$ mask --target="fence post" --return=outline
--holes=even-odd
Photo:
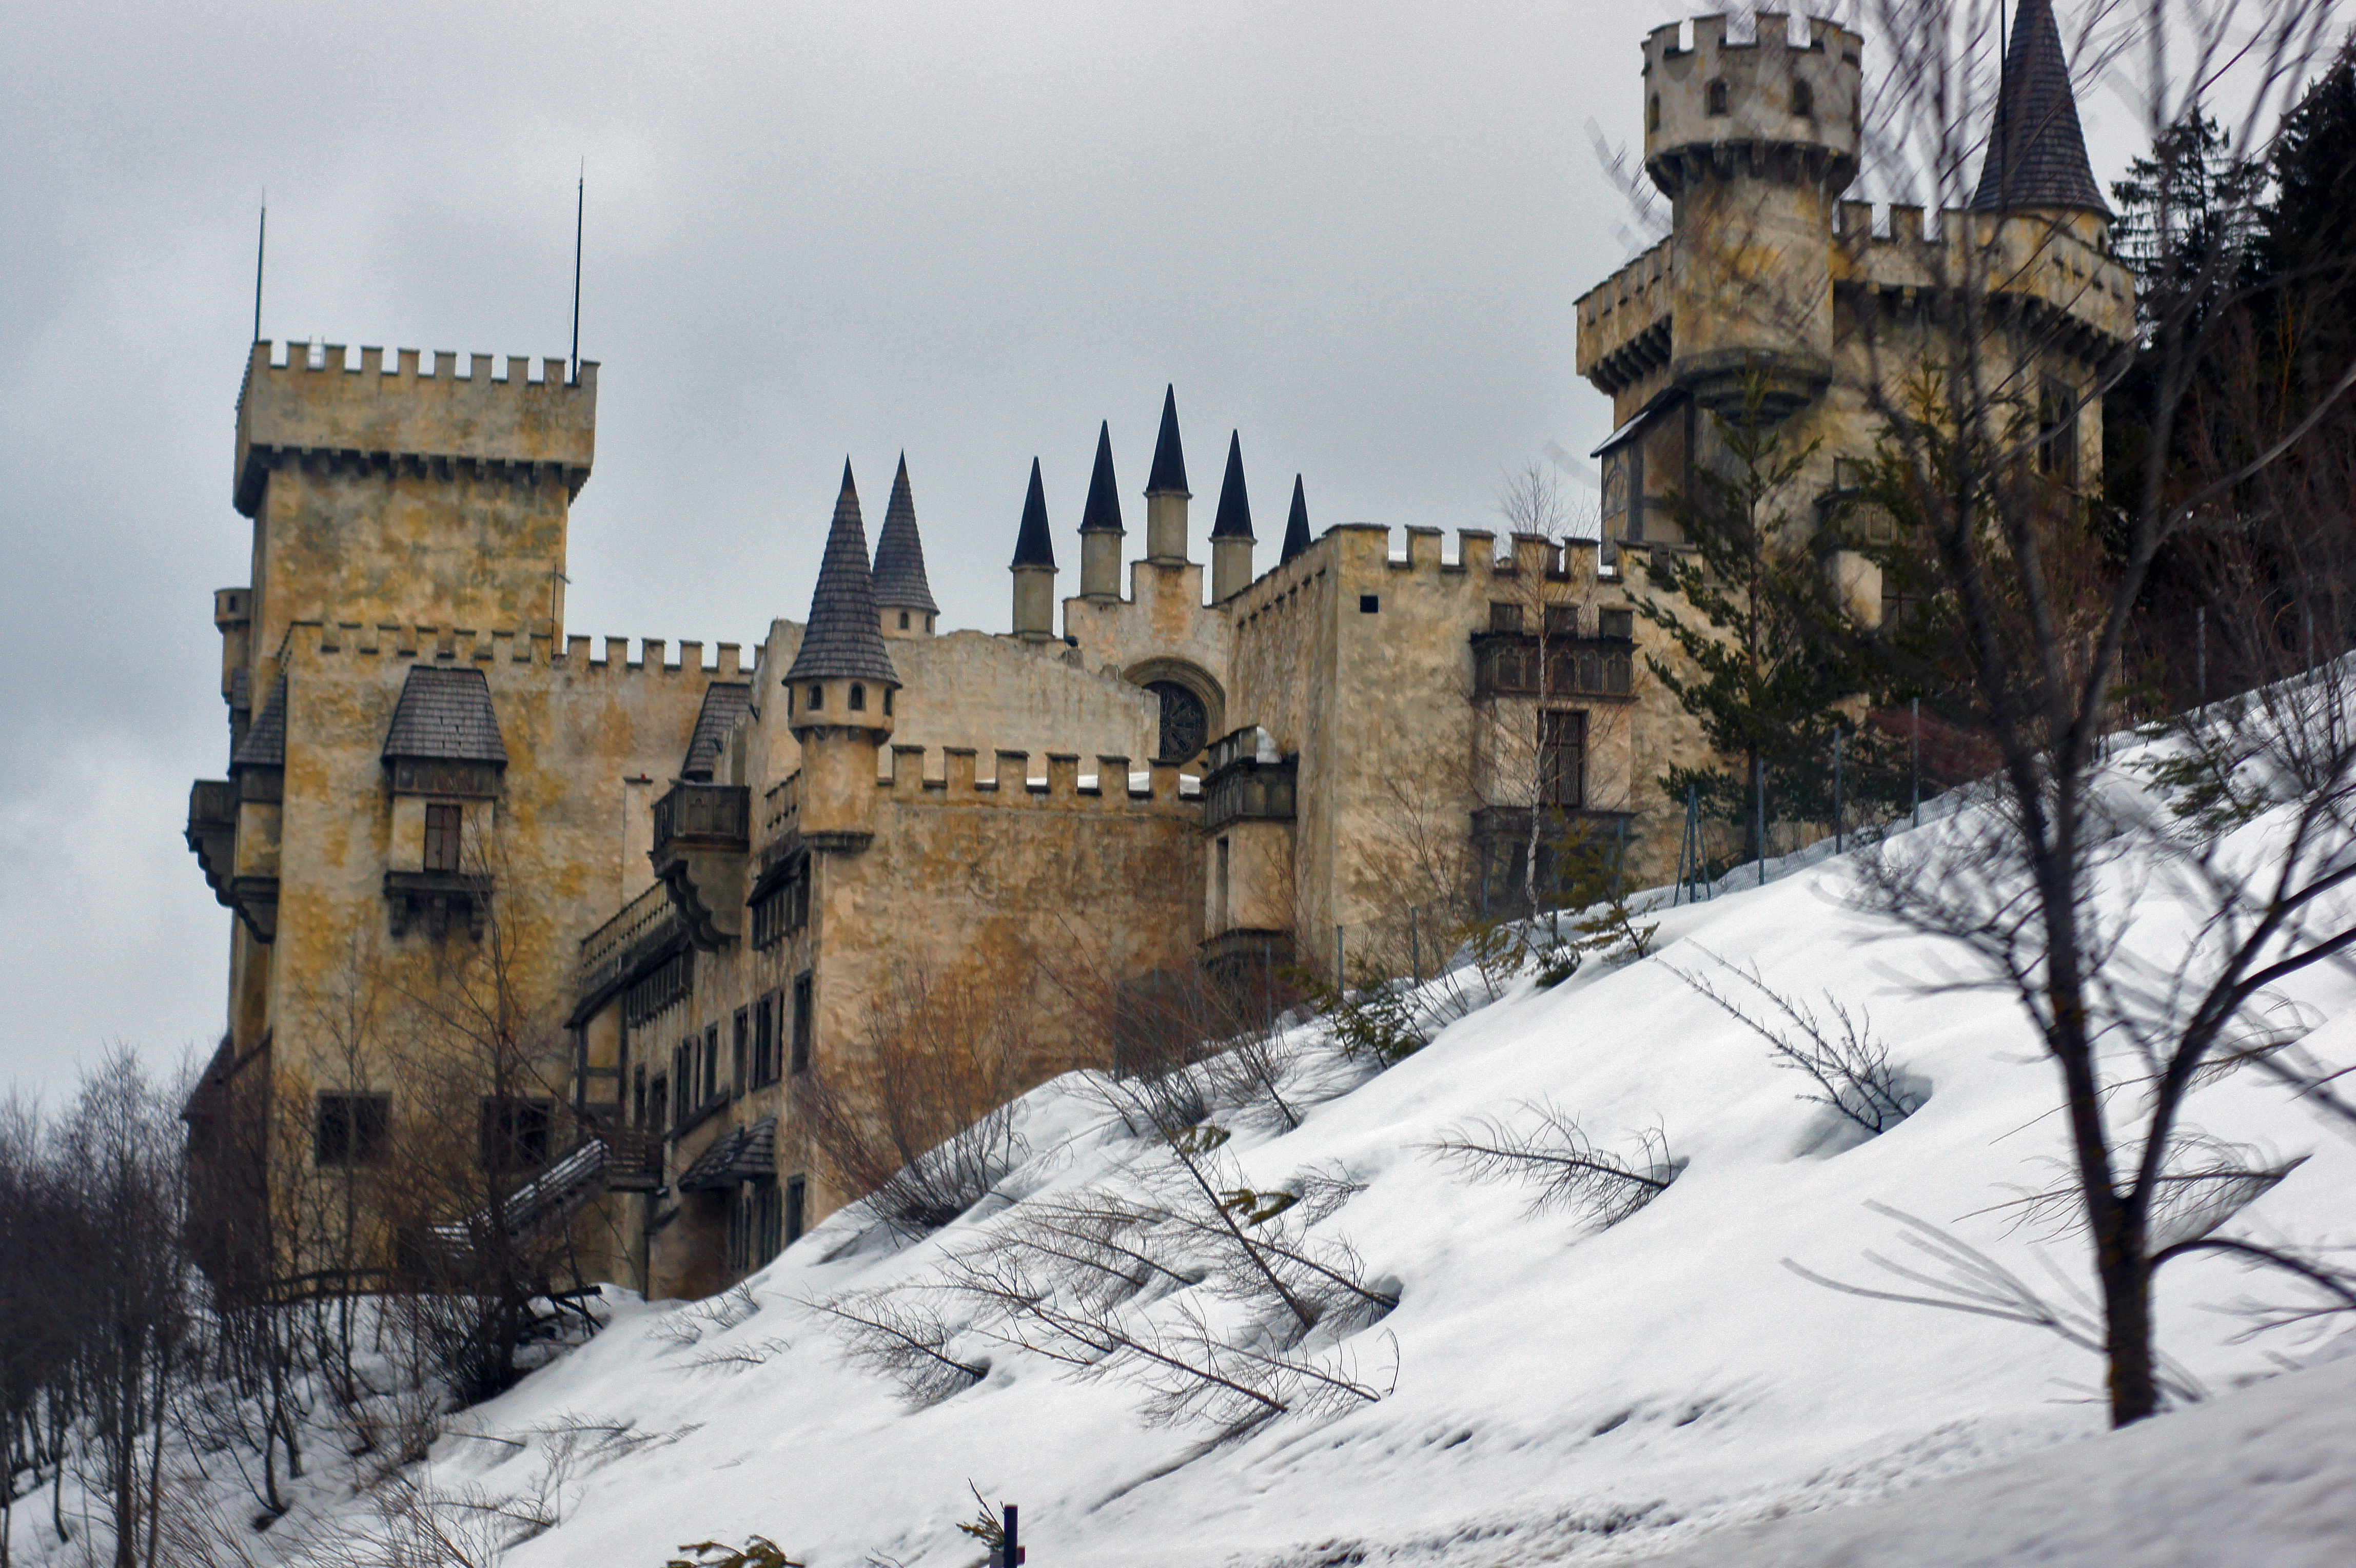
[[[1919,829],[1921,797],[1920,766],[1920,697],[1912,700],[1912,721],[1910,726],[1910,770],[1912,793],[1911,825]]]

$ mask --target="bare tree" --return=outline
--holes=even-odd
[[[1606,1229],[1632,1216],[1668,1188],[1684,1168],[1685,1161],[1672,1157],[1665,1133],[1654,1129],[1637,1134],[1634,1153],[1624,1156],[1596,1147],[1572,1116],[1548,1102],[1524,1102],[1519,1109],[1535,1124],[1526,1128],[1500,1118],[1484,1117],[1443,1133],[1429,1150],[1479,1181],[1513,1183],[1533,1188],[1526,1212],[1534,1215],[1566,1208]]]

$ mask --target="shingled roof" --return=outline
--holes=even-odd
[[[1190,496],[1174,402],[1174,382],[1165,390],[1165,403],[1145,493],[1149,496],[1169,492]]]
[[[873,680],[895,685],[899,682],[882,638],[863,528],[851,466],[846,459],[841,489],[814,592],[809,617],[797,657],[786,679],[789,682],[839,679]]]
[[[1973,209],[2072,209],[2109,213],[2091,170],[2061,39],[2050,0],[2019,0],[2003,64],[1998,95],[1981,176],[1970,204]]]
[[[1114,471],[1108,421],[1100,423],[1099,442],[1079,532],[1125,533]]]
[[[274,682],[262,710],[233,753],[230,767],[284,768],[286,735],[287,678],[282,674]]]
[[[873,594],[878,607],[937,613],[938,607],[929,591],[927,574],[905,457],[902,454],[875,552],[873,571]]]
[[[410,670],[381,752],[385,758],[423,758],[506,763],[508,759],[485,676],[479,670],[420,665]]]
[[[1240,454],[1239,435],[1231,432],[1231,442],[1211,538],[1254,539],[1249,505]]]
[[[718,756],[726,736],[750,710],[750,684],[738,682],[714,682],[707,687],[680,774],[680,779],[699,782],[711,782]]]
[[[674,1184],[681,1191],[716,1190],[734,1187],[737,1182],[775,1175],[774,1145],[776,1117],[769,1116],[748,1126],[721,1134]]]
[[[1280,556],[1280,564],[1292,560],[1310,547],[1312,539],[1306,510],[1301,477],[1297,474]]]
[[[1036,566],[1052,568],[1055,565],[1046,512],[1039,461],[1034,457],[1012,566],[1016,569]]]

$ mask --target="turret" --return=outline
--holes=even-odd
[[[1233,432],[1211,538],[1214,603],[1223,602],[1249,585],[1253,578],[1253,534],[1248,499],[1240,455],[1239,434]]]
[[[1081,597],[1102,600],[1117,600],[1120,596],[1119,575],[1125,530],[1119,500],[1108,434],[1108,421],[1100,424],[1099,441],[1081,525]]]
[[[1046,512],[1040,466],[1034,457],[1011,571],[1013,576],[1012,632],[1021,640],[1036,643],[1054,640],[1054,592],[1056,569]]]
[[[1858,172],[1860,116],[1859,36],[1822,19],[1806,19],[1807,42],[1792,46],[1783,14],[1761,12],[1754,42],[1729,42],[1724,15],[1693,20],[1693,48],[1681,48],[1677,24],[1655,28],[1644,40],[1645,167],[1656,186],[1672,199],[1674,217],[1670,374],[1707,409],[1740,408],[1755,382],[1762,391],[1762,415],[1778,420],[1817,396],[1830,380],[1832,340],[1831,246],[1835,202]]]
[[[1165,403],[1145,495],[1148,502],[1147,561],[1162,564],[1183,564],[1187,559],[1187,506],[1190,497],[1175,408],[1173,384],[1165,390]]]
[[[789,725],[802,750],[799,822],[804,841],[819,849],[862,850],[873,837],[880,747],[893,731],[894,695],[900,684],[881,634],[863,526],[851,467],[847,462],[799,651],[785,680]]]
[[[914,508],[905,459],[902,455],[875,553],[872,580],[883,634],[887,639],[920,638],[933,634],[938,611],[929,588],[922,543]]]
[[[2020,0],[2015,10],[1985,162],[1970,206],[1976,212],[2030,211],[2090,222],[2089,242],[2103,243],[2111,215],[2091,170],[2059,31],[2049,0]]]
[[[1279,564],[1289,562],[1306,551],[1311,545],[1312,538],[1308,521],[1301,477],[1297,473]]]

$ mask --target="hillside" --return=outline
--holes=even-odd
[[[1289,1133],[1265,1107],[1212,1106],[1228,1177],[1258,1194],[1309,1190],[1310,1240],[1355,1248],[1363,1282],[1398,1302],[1370,1326],[1336,1314],[1305,1341],[1318,1366],[1383,1395],[1279,1416],[1225,1442],[1198,1420],[1153,1424],[1120,1357],[1087,1375],[994,1336],[987,1316],[941,1347],[987,1376],[923,1409],[847,1353],[847,1326],[805,1304],[892,1289],[970,1318],[953,1296],[907,1294],[942,1282],[948,1259],[1057,1206],[1168,1189],[1169,1148],[1126,1127],[1095,1079],[1066,1077],[1028,1095],[1015,1113],[1028,1155],[978,1210],[910,1245],[850,1210],[815,1230],[736,1294],[697,1305],[616,1300],[606,1330],[491,1403],[453,1418],[423,1478],[437,1496],[552,1514],[555,1525],[511,1550],[510,1567],[658,1568],[681,1542],[765,1534],[815,1568],[974,1564],[969,1487],[1022,1507],[1030,1561],[1040,1568],[1665,1562],[1683,1564],[2322,1563],[2356,1550],[2356,1391],[2346,1337],[2244,1338],[2235,1302],[2286,1291],[2211,1257],[2174,1264],[2162,1281],[2162,1346],[2213,1401],[2105,1437],[2095,1359],[2032,1326],[1835,1293],[1783,1266],[1901,1290],[1865,1255],[1908,1256],[1894,1208],[1948,1229],[2059,1300],[2084,1275],[2080,1246],[1991,1208],[2050,1179],[2062,1143],[2051,1073],[2004,996],[1949,988],[1955,955],[1854,911],[1846,861],[1822,856],[1699,905],[1662,910],[1652,956],[1614,968],[1595,962],[1549,991],[1523,977],[1387,1071],[1324,1068],[1323,1097]],[[1728,961],[1822,1012],[1827,993],[1863,1014],[1923,1103],[1890,1131],[1859,1141],[1744,1028],[1679,976],[1728,977]],[[1431,1147],[1488,1118],[1526,1130],[1540,1103],[1573,1116],[1599,1148],[1628,1152],[1653,1131],[1677,1175],[1655,1199],[1608,1229],[1574,1209],[1531,1213],[1528,1187],[1478,1181]],[[2355,1236],[2356,1141],[2247,1072],[2204,1090],[2195,1106],[2207,1133],[2307,1161],[2233,1221],[2247,1233],[2308,1242]],[[1235,1325],[1263,1309],[1202,1288],[1147,1288],[1121,1308],[1133,1323]],[[2323,967],[2286,988],[2322,1023],[2314,1045],[2345,1058],[2356,980]],[[2181,912],[2121,864],[2104,896],[2144,903],[2140,937],[2164,950]]]

